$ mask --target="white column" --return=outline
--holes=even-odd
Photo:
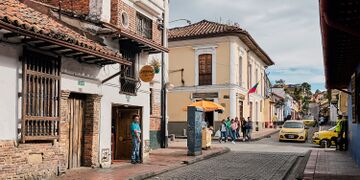
[[[230,83],[231,85],[235,85],[236,83],[236,74],[235,60],[237,59],[236,56],[236,51],[235,53],[237,46],[236,48],[236,43],[235,41],[231,41],[230,44],[230,69],[229,73],[230,77]],[[235,118],[236,116],[236,112],[237,108],[236,107],[236,90],[232,88],[230,90],[230,118]]]

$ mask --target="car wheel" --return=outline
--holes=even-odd
[[[328,149],[330,146],[331,148],[331,141],[327,140],[328,139],[324,139],[320,141],[320,146],[321,148],[325,148],[326,145]]]

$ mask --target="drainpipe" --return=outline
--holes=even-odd
[[[167,94],[166,96],[165,77],[165,52],[162,52],[161,55],[161,100],[161,148],[167,148],[168,146],[167,128],[167,123],[166,102]],[[166,38],[165,40],[166,35],[165,16],[166,6],[163,14],[162,17],[163,18],[162,25],[162,46],[165,46],[166,44]],[[166,4],[166,0],[164,0],[164,4]]]

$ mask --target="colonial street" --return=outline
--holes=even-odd
[[[299,173],[299,172],[304,170],[306,162],[302,164],[302,160],[308,151],[311,150],[319,149],[318,146],[311,144],[311,142],[302,143],[282,142],[278,142],[278,134],[274,134],[270,138],[266,138],[259,141],[251,142],[237,142],[235,145],[230,143],[222,144],[222,145],[230,148],[232,152],[207,160],[206,160],[169,172],[160,175],[152,178],[153,179],[295,179]]]

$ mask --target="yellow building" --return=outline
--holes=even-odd
[[[225,107],[225,112],[221,114],[214,112],[206,113],[205,118],[209,125],[214,127],[217,130],[222,119],[240,117],[251,117],[254,123],[253,127],[263,128],[265,124],[264,121],[264,103],[266,91],[265,88],[265,69],[274,64],[267,54],[262,50],[249,33],[237,26],[232,26],[203,20],[197,23],[183,27],[174,28],[169,31],[169,82],[175,86],[168,92],[169,134],[185,135],[187,116],[186,112],[182,110],[183,107],[195,101],[204,99],[216,102]],[[247,95],[248,90],[256,84],[259,81],[256,93]]]

